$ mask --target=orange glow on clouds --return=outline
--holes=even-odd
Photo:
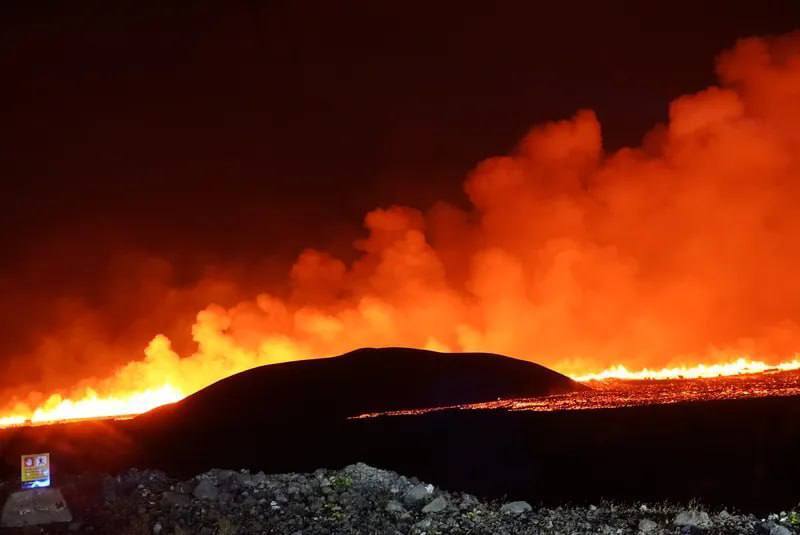
[[[351,263],[319,250],[304,250],[291,267],[285,292],[259,293],[228,307],[211,304],[199,311],[190,332],[197,349],[179,355],[166,335],[154,336],[141,360],[130,349],[131,361],[110,373],[87,369],[84,381],[0,402],[0,424],[134,413],[184,397],[226,376],[264,364],[343,353],[358,347],[406,346],[448,351],[488,351],[526,358],[583,380],[606,377],[655,378],[740,374],[780,366],[796,367],[800,340],[800,209],[800,33],[781,37],[744,39],[717,59],[718,85],[672,101],[667,124],[655,126],[640,146],[607,153],[602,146],[601,125],[592,110],[581,110],[569,119],[535,126],[509,155],[490,158],[477,165],[463,184],[471,205],[466,209],[442,202],[425,211],[398,205],[374,210],[365,216],[366,237],[354,243],[359,256]],[[64,352],[113,353],[84,321],[77,341],[47,337],[37,357],[57,367]],[[168,289],[165,301],[179,299],[180,290]],[[736,360],[742,355],[750,355],[755,361]]]

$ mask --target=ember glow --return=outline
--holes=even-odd
[[[630,371],[623,365],[615,366],[598,373],[573,376],[572,378],[579,382],[600,381],[610,379],[633,380],[654,380],[707,378],[760,373],[773,370],[778,371],[791,371],[800,369],[800,358],[789,361],[771,365],[761,361],[740,358],[732,362],[707,365],[702,364],[691,366],[683,366],[654,370],[646,369],[635,371]]]
[[[32,414],[14,415],[0,417],[0,428],[31,424],[43,424],[64,421],[129,416],[143,413],[160,406],[178,401],[186,396],[170,385],[165,385],[159,388],[146,390],[116,397],[100,397],[95,391],[88,389],[83,397],[75,399],[64,399],[58,394],[52,395],[42,406],[37,408]]]
[[[487,402],[431,408],[368,413],[350,417],[356,419],[390,416],[418,415],[445,410],[497,410],[545,412],[604,409],[653,405],[665,405],[678,403],[794,396],[800,396],[800,371],[795,370],[768,374],[748,374],[687,379],[634,380],[607,379],[601,382],[591,383],[593,390],[530,398],[501,399]]]
[[[328,252],[308,248],[294,261],[284,285],[270,281],[230,294],[216,290],[238,285],[236,278],[203,280],[189,289],[142,270],[154,305],[130,307],[165,324],[162,307],[186,302],[194,346],[179,353],[166,335],[154,336],[140,359],[141,344],[129,347],[102,329],[102,314],[78,310],[62,331],[48,332],[26,361],[42,364],[38,376],[0,402],[0,425],[135,413],[184,397],[220,379],[257,366],[301,358],[337,355],[359,347],[407,346],[454,352],[488,351],[529,359],[581,380],[732,376],[762,371],[797,369],[800,346],[800,279],[797,275],[800,245],[800,33],[780,37],[744,39],[716,60],[719,85],[675,99],[669,106],[669,123],[654,126],[640,145],[608,153],[603,148],[600,123],[592,110],[579,110],[572,118],[533,127],[510,154],[482,161],[464,181],[468,207],[441,202],[424,211],[400,205],[376,209],[365,215],[366,237],[355,242],[356,258],[349,262]],[[85,361],[122,363],[114,370],[85,369],[85,379],[58,383],[58,370]],[[118,292],[135,303],[136,291]]]

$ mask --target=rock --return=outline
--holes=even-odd
[[[639,521],[638,527],[639,531],[643,533],[648,533],[656,529],[658,525],[657,523],[649,519],[643,519]]]
[[[793,511],[769,514],[760,520],[753,515],[703,512],[701,507],[683,508],[668,504],[651,507],[640,503],[606,502],[599,505],[542,507],[534,511],[526,502],[484,502],[466,493],[441,491],[423,482],[359,463],[340,470],[325,470],[312,474],[270,474],[213,470],[182,482],[149,470],[131,471],[104,480],[101,475],[92,480],[96,494],[96,504],[104,509],[101,515],[78,515],[82,524],[76,522],[60,527],[32,528],[44,532],[100,534],[108,532],[107,526],[134,524],[136,533],[159,535],[213,535],[217,533],[281,533],[299,535],[323,535],[331,533],[377,533],[389,535],[479,534],[516,535],[542,533],[619,535],[625,533],[687,535],[709,535],[713,533],[773,535],[800,535],[800,531],[792,527],[798,515]],[[59,480],[66,497],[79,496],[77,484],[65,477]],[[0,495],[16,490],[0,481]],[[104,504],[104,498],[114,499]]]
[[[432,494],[433,490],[431,485],[418,484],[413,487],[404,495],[403,500],[407,505],[416,506],[428,501]]]
[[[72,522],[72,516],[60,491],[54,488],[40,488],[11,493],[3,507],[0,527],[18,527],[40,525],[62,522]]]
[[[168,507],[187,507],[191,505],[191,499],[188,495],[175,492],[171,491],[167,491],[163,493],[161,502],[163,506]]]
[[[675,516],[674,523],[677,526],[684,526],[704,528],[711,527],[712,523],[707,512],[689,511],[682,511]]]
[[[190,495],[196,485],[194,485],[189,481],[183,481],[175,484],[173,489],[175,493]]]
[[[238,476],[239,473],[233,470],[227,469],[213,469],[209,471],[209,475],[213,478],[221,482],[226,481],[234,477]]]
[[[417,528],[421,530],[426,530],[431,527],[432,522],[430,518],[426,518],[422,520],[421,520],[414,525]]]
[[[385,511],[392,513],[396,513],[398,514],[403,513],[406,511],[402,504],[395,500],[391,500],[386,504]]]
[[[219,493],[215,482],[210,479],[202,479],[194,489],[193,494],[197,499],[206,500],[213,500],[218,497]]]
[[[458,507],[462,510],[468,510],[473,508],[480,503],[478,499],[474,496],[469,494],[464,494]]]
[[[105,474],[102,481],[102,494],[104,501],[109,503],[114,501],[117,497],[117,491],[118,481],[114,478]]]
[[[448,503],[447,499],[443,496],[439,496],[431,501],[427,505],[423,507],[422,512],[427,514],[430,513],[438,513],[444,511],[448,507]]]
[[[533,510],[531,506],[527,501],[515,501],[504,504],[500,509],[500,513],[515,514],[519,514]]]
[[[758,535],[768,535],[773,525],[772,523],[757,522],[754,526],[754,532]]]

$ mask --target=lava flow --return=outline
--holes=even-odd
[[[383,415],[416,414],[451,408],[501,408],[511,410],[532,410],[545,411],[619,407],[624,406],[749,397],[800,395],[800,358],[771,366],[759,361],[740,358],[730,363],[629,372],[624,366],[617,366],[599,373],[572,378],[578,381],[588,383],[593,391],[534,398],[507,400],[454,407],[439,407],[430,409],[363,415],[358,417]],[[0,417],[0,428],[109,417],[127,417],[149,411],[153,408],[182,400],[187,394],[168,384],[158,388],[119,397],[100,397],[90,389],[84,397],[76,400],[64,399],[59,395],[54,395],[31,415],[9,415]]]
[[[89,419],[112,418],[122,418],[140,414],[160,406],[176,402],[184,398],[184,394],[168,384],[158,388],[150,389],[118,397],[113,396],[101,397],[91,389],[87,389],[84,396],[75,400],[62,398],[59,394],[52,395],[44,404],[29,415],[14,415],[0,416],[0,428],[27,425],[33,425]]]
[[[800,358],[772,365],[759,361],[740,358],[730,362],[717,364],[673,367],[656,370],[645,369],[637,371],[630,371],[623,365],[614,366],[599,373],[571,376],[575,380],[580,382],[601,381],[610,379],[627,380],[655,380],[711,378],[725,376],[732,376],[750,374],[756,374],[769,371],[787,371],[800,370]]]
[[[750,399],[769,397],[800,396],[800,370],[711,377],[702,376],[694,378],[648,380],[644,379],[608,379],[588,382],[593,390],[530,398],[503,399],[487,402],[421,409],[390,411],[357,415],[355,419],[385,416],[417,415],[444,410],[483,410],[498,409],[514,411],[531,411],[544,412],[601,409],[719,400]]]

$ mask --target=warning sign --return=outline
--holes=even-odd
[[[43,453],[39,454],[21,455],[21,479],[23,488],[27,488],[46,487],[50,486],[50,460],[49,453]]]

